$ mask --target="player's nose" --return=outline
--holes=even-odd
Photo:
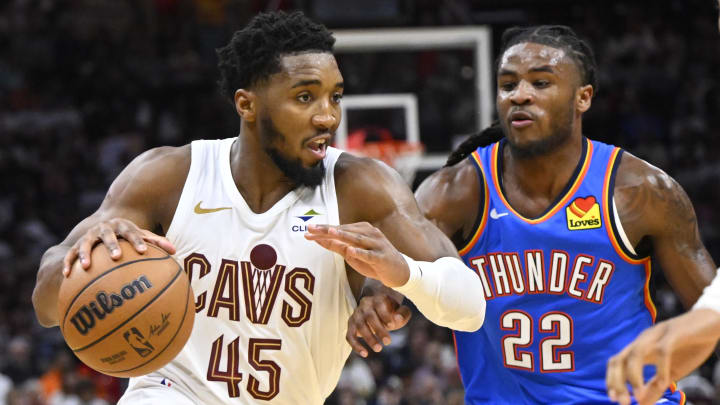
[[[333,129],[338,125],[339,119],[339,115],[335,108],[327,102],[323,102],[316,112],[312,115],[312,124],[317,127],[321,129],[329,130]]]
[[[523,80],[524,81],[520,81],[510,95],[510,99],[513,104],[520,105],[531,103],[534,99],[535,94],[534,93],[535,90],[531,84]]]

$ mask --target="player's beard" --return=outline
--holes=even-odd
[[[565,115],[561,116],[554,120],[555,124],[551,129],[550,135],[542,139],[520,144],[514,142],[511,138],[506,136],[510,150],[514,157],[521,159],[526,159],[546,155],[570,139],[572,132],[573,116],[574,110],[572,104]],[[502,122],[505,133],[509,130],[507,122]]]
[[[313,188],[321,184],[325,174],[324,160],[321,160],[311,167],[305,167],[300,159],[286,156],[278,149],[276,145],[285,143],[286,139],[276,128],[270,117],[264,117],[261,119],[262,125],[260,135],[263,148],[283,174],[295,184],[301,186],[305,186]]]

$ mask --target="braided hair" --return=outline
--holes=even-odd
[[[500,140],[504,136],[499,121],[494,121],[492,125],[477,133],[471,135],[466,139],[451,153],[446,162],[445,167],[453,166],[463,160],[479,147],[487,146]]]
[[[221,93],[232,102],[237,89],[248,89],[273,74],[281,71],[280,60],[282,56],[304,52],[332,52],[335,39],[325,26],[315,23],[307,18],[302,12],[298,11],[288,14],[281,11],[257,14],[242,30],[236,31],[227,45],[216,50],[219,61],[220,79],[218,83]]]
[[[561,25],[543,25],[527,27],[513,27],[506,30],[502,36],[501,52],[495,63],[495,69],[497,70],[501,57],[508,48],[520,43],[535,43],[563,50],[576,64],[580,72],[582,85],[592,85],[596,95],[598,89],[597,76],[597,65],[593,51],[588,42],[580,38],[570,27]],[[456,148],[447,159],[446,166],[452,166],[463,160],[479,147],[486,146],[501,139],[504,135],[498,121],[495,121],[492,125],[478,133],[472,135]]]

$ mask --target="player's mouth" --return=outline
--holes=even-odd
[[[512,127],[518,129],[524,128],[530,126],[534,120],[533,116],[529,113],[525,111],[516,111],[511,113],[509,119]]]
[[[328,134],[317,136],[312,138],[306,142],[306,148],[318,159],[324,159],[331,136]]]

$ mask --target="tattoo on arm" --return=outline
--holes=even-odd
[[[645,230],[644,234],[638,236],[637,241],[646,236],[661,236],[657,234],[674,235],[674,239],[679,242],[688,243],[688,247],[696,248],[700,247],[700,238],[697,221],[691,201],[680,185],[675,180],[664,174],[650,174],[642,184],[622,188],[621,193],[618,193],[622,209],[622,223],[627,224],[649,224],[649,229],[644,226],[639,227]]]

